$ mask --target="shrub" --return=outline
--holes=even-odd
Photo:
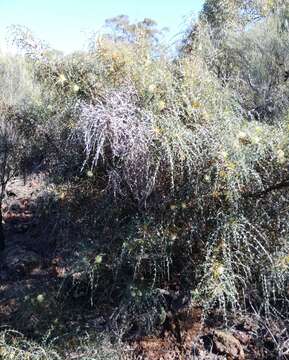
[[[43,360],[57,360],[61,359],[59,355],[54,351],[48,348],[43,347],[24,338],[24,336],[15,331],[9,330],[1,331],[0,336],[0,359],[14,359]]]
[[[78,235],[74,245],[79,251],[69,254],[67,261],[71,266],[68,280],[91,288],[84,293],[93,305],[104,298],[98,295],[103,291],[114,306],[127,302],[142,315],[143,323],[151,329],[160,319],[144,315],[147,304],[158,314],[165,304],[162,293],[191,293],[193,300],[209,309],[220,306],[225,314],[237,308],[246,309],[253,303],[267,315],[277,309],[284,317],[288,308],[288,227],[286,217],[288,205],[288,90],[286,70],[287,49],[286,6],[280,10],[268,2],[265,10],[252,1],[235,2],[226,10],[223,6],[226,2],[208,1],[194,30],[189,54],[184,51],[174,59],[158,44],[154,24],[148,21],[133,25],[124,17],[114,19],[112,33],[102,34],[88,51],[68,56],[30,49],[26,42],[26,59],[40,89],[39,102],[32,102],[20,113],[30,122],[50,166],[51,174],[60,178],[59,183],[65,183],[68,197],[66,206],[71,217],[71,235],[78,228]],[[228,24],[227,11],[233,11],[233,23]],[[217,18],[213,5],[218,5]]]

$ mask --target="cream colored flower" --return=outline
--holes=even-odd
[[[43,303],[45,299],[45,296],[43,294],[39,294],[36,299],[38,303]]]
[[[260,142],[260,138],[257,136],[253,136],[252,138],[252,142],[255,144],[259,144]]]
[[[177,235],[174,233],[173,232],[170,236],[171,240],[174,241],[177,239]]]
[[[218,276],[219,276],[223,274],[225,269],[224,270],[224,266],[220,264],[216,269],[215,271]]]
[[[158,103],[158,108],[161,112],[166,106],[166,103],[164,101],[160,100]]]
[[[256,126],[255,129],[256,133],[258,134],[262,133],[263,130],[262,129],[260,126]]]
[[[182,209],[186,209],[187,207],[186,203],[183,202],[181,205],[181,207]]]
[[[80,88],[76,83],[73,87],[73,91],[76,92],[78,92]]]
[[[102,263],[102,255],[97,255],[95,258],[95,264],[99,264]]]
[[[238,133],[238,137],[239,139],[243,139],[247,138],[247,134],[245,132],[241,131]]]
[[[156,127],[155,129],[154,127],[154,131],[156,135],[161,135],[162,131],[159,127]]]
[[[286,160],[284,151],[280,149],[277,151],[277,159],[280,164],[284,164]]]
[[[226,167],[227,169],[232,171],[236,169],[237,165],[233,162],[228,162],[227,164],[226,162]]]
[[[116,61],[117,60],[119,59],[119,55],[115,52],[113,53],[112,54],[112,59]]]
[[[251,143],[250,138],[245,132],[241,131],[238,134],[238,138],[239,142],[243,145],[246,145]]]
[[[150,84],[152,85],[149,85],[148,90],[150,93],[154,93],[156,89],[156,86],[154,84]]]
[[[65,198],[65,193],[63,192],[61,192],[59,196],[60,201],[61,200],[64,200]]]
[[[214,263],[212,271],[213,272],[213,276],[216,280],[217,279],[224,273],[225,269],[222,263],[217,262],[215,263]]]
[[[228,157],[228,153],[227,152],[223,150],[224,151],[220,151],[219,154],[221,158],[226,159]]]
[[[192,108],[198,110],[196,109],[200,109],[201,105],[198,101],[192,101],[191,106]]]
[[[58,83],[59,82],[62,84],[64,84],[67,80],[64,74],[60,74],[58,79]]]

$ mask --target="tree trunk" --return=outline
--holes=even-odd
[[[2,202],[0,202],[0,252],[4,250],[5,248],[5,238],[3,225],[2,220],[3,220],[2,211]]]

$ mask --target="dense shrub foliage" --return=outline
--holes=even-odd
[[[288,7],[284,1],[206,1],[199,19],[190,28],[178,53],[174,57],[166,52],[159,41],[161,34],[150,19],[133,25],[123,16],[107,21],[107,32],[90,39],[89,51],[75,53],[65,56],[50,49],[33,38],[27,29],[13,28],[14,40],[24,53],[11,59],[2,53],[0,61],[1,71],[1,139],[11,145],[12,153],[8,168],[20,172],[18,156],[25,157],[24,165],[37,161],[50,173],[51,180],[58,184],[59,196],[66,208],[61,215],[70,218],[71,233],[59,232],[58,245],[78,250],[67,254],[67,263],[72,263],[68,281],[80,286],[87,283],[86,296],[91,302],[123,304],[122,309],[135,314],[149,330],[161,321],[160,316],[166,303],[165,296],[171,292],[189,295],[195,304],[202,304],[209,310],[217,306],[226,314],[233,310],[250,310],[252,305],[267,317],[273,313],[285,317],[288,310],[289,246],[288,238],[289,180],[288,166],[289,150],[289,88]]]

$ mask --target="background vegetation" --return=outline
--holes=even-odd
[[[286,2],[277,0],[257,1],[207,0],[197,21],[190,25],[176,54],[172,55],[159,41],[161,34],[153,20],[146,19],[138,23],[131,23],[125,15],[107,21],[107,31],[89,39],[89,50],[64,56],[35,38],[28,29],[13,26],[10,30],[12,41],[19,47],[19,56],[0,55],[0,99],[1,181],[3,198],[7,181],[13,176],[31,172],[36,165],[48,173],[47,183],[54,183],[54,210],[59,211],[54,234],[56,250],[64,254],[67,269],[62,287],[68,302],[80,290],[82,302],[107,313],[126,338],[132,333],[147,334],[154,332],[164,323],[170,311],[176,311],[186,301],[204,309],[204,319],[217,310],[226,325],[233,315],[258,313],[262,321],[273,317],[283,321],[288,320],[289,238],[288,212],[289,208],[289,113],[289,50],[288,46],[289,10]],[[59,355],[48,349],[45,357],[38,345],[11,345],[9,334],[3,332],[0,343],[6,351],[13,351],[13,358],[25,358],[15,354],[25,350],[29,359],[56,359]],[[45,219],[48,224],[54,218],[49,214]],[[283,356],[280,343],[278,356]]]

